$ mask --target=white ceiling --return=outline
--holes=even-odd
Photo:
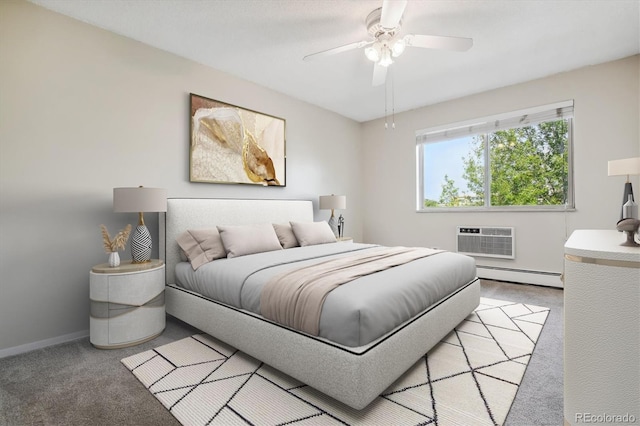
[[[362,48],[311,61],[302,61],[305,55],[369,38],[364,20],[371,11],[381,6],[380,0],[29,0],[36,4],[267,87],[359,121],[371,120],[385,115],[385,87],[388,93],[389,111],[393,85],[395,113],[443,101],[640,53],[640,0],[471,0],[463,1],[409,0],[404,16],[401,34],[431,34],[474,38],[474,46],[467,53],[410,48],[391,65],[386,86],[371,87],[373,64],[365,58]]]

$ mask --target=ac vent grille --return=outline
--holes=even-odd
[[[485,227],[457,226],[457,252],[473,256],[515,259],[515,231],[513,227]]]

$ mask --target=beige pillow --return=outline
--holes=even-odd
[[[217,227],[227,254],[228,259],[245,255],[283,249],[272,225],[268,223],[263,224],[241,226],[219,226]]]
[[[178,244],[195,270],[204,264],[220,258],[226,257],[227,254],[224,247],[219,233],[217,229],[195,229],[186,231],[176,238]]]
[[[302,247],[312,245],[336,242],[336,237],[326,221],[321,221],[319,222],[290,222],[292,230],[298,242]]]
[[[281,245],[284,249],[300,246],[293,232],[290,224],[286,223],[287,224],[272,224]]]

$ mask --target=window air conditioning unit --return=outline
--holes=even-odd
[[[512,227],[485,227],[457,226],[457,252],[468,255],[475,256],[499,258],[511,259],[515,259],[515,229]]]

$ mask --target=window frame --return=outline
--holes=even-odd
[[[575,210],[573,152],[574,100],[560,102],[521,110],[423,129],[415,132],[416,140],[416,211],[421,213],[448,212],[562,212]],[[487,135],[496,131],[538,124],[542,122],[553,121],[553,111],[560,115],[557,119],[568,119],[567,150],[568,175],[567,180],[567,199],[565,204],[560,205],[491,206],[491,183],[489,145]],[[453,140],[464,135],[469,136],[483,135],[484,142],[484,206],[443,207],[424,207],[424,148],[427,144]],[[534,119],[530,122],[522,122],[529,117],[535,117],[537,113],[543,119]],[[508,125],[517,119],[520,125]],[[459,136],[447,136],[449,132]],[[505,127],[501,127],[499,123],[506,123]]]

